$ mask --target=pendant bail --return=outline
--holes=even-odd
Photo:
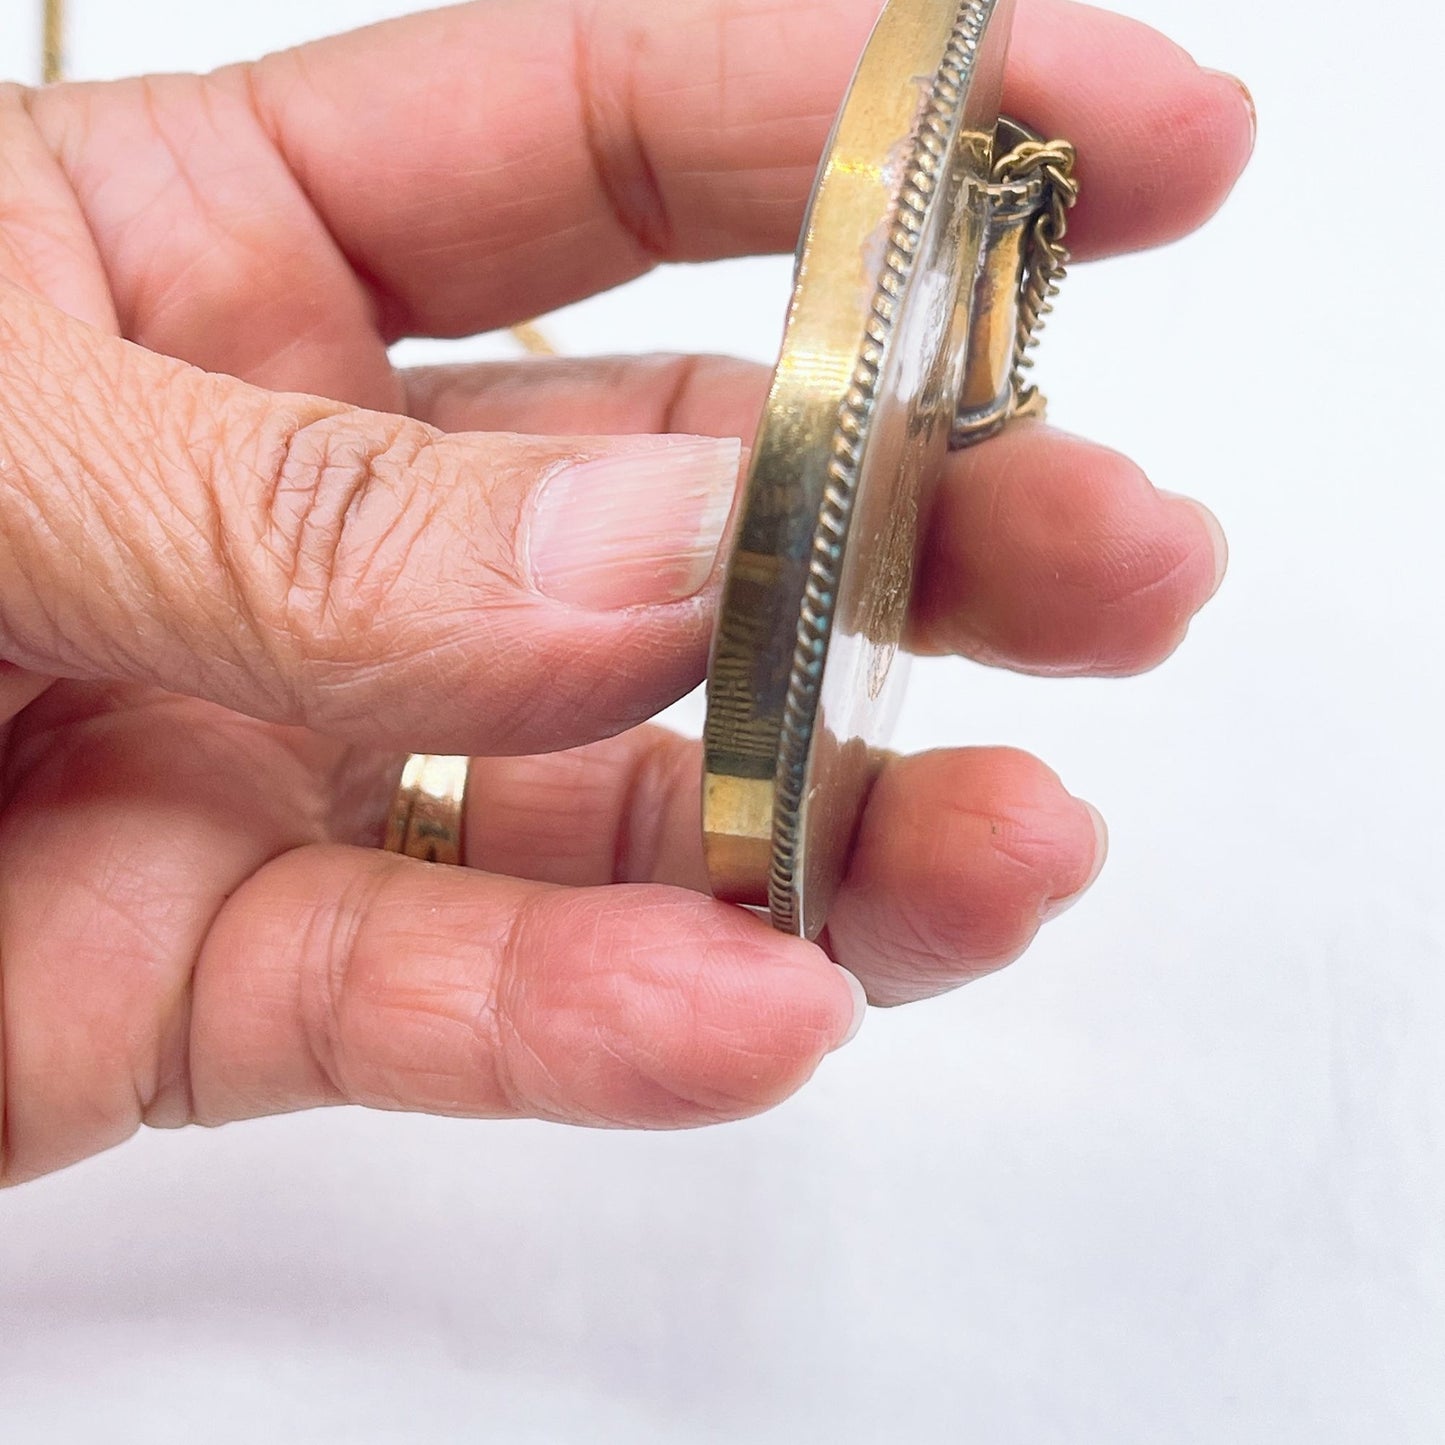
[[[1067,230],[1067,214],[1078,198],[1079,188],[1073,175],[1074,149],[1067,142],[1049,142],[1016,122],[1000,119],[992,184],[987,189],[989,215],[973,299],[965,370],[951,442],[955,449],[974,445],[995,435],[1014,417],[1042,417],[1047,407],[1043,396],[1024,378],[1044,324],[1071,261],[1063,240]]]

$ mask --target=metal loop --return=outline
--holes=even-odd
[[[1038,389],[1027,382],[1026,373],[1035,365],[1033,355],[1073,258],[1065,243],[1070,211],[1079,198],[1080,188],[1075,176],[1076,150],[1070,142],[1059,140],[1047,141],[1030,139],[1021,142],[995,162],[992,179],[997,186],[1039,181],[1044,188],[1037,215],[1032,223],[1021,285],[1013,380],[1014,416],[1042,417],[1046,404]]]

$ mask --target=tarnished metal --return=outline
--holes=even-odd
[[[803,232],[787,329],[753,458],[714,646],[705,737],[704,832],[709,871],[719,897],[768,909],[780,930],[817,937],[844,875],[881,742],[891,727],[905,670],[900,652],[916,568],[920,522],[947,448],[990,436],[1012,416],[1042,407],[1021,373],[1067,257],[1060,220],[1075,197],[1068,146],[1043,143],[998,115],[1013,0],[892,0],[879,19],[838,119]]]
[[[952,441],[957,448],[988,439],[1016,416],[1042,417],[1047,407],[1041,394],[1027,382],[1033,352],[1071,260],[1065,244],[1069,211],[1077,200],[1078,186],[1073,177],[1074,151],[1066,142],[1048,141],[1007,118],[1000,120],[995,143],[999,153],[989,191],[989,213],[984,258],[976,284],[966,367]]]

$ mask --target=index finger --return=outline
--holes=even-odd
[[[388,334],[462,335],[549,310],[642,273],[656,262],[792,250],[829,127],[881,0],[676,0],[662,8],[653,0],[490,0],[404,18],[222,73],[211,81],[253,107],[287,167],[237,178],[236,169],[260,170],[254,150],[231,146],[214,156],[181,146],[191,192],[202,197],[214,222],[236,201],[250,222],[267,196],[287,197],[298,180],[330,237],[373,290]],[[1084,197],[1070,231],[1080,257],[1156,245],[1192,230],[1222,202],[1252,148],[1250,109],[1237,81],[1199,68],[1179,47],[1140,23],[1064,0],[1020,0],[1004,104],[1013,116],[1078,145]],[[174,217],[127,213],[111,186],[111,152],[84,143],[85,124],[125,137],[129,164],[138,164],[156,115],[196,106],[193,89],[166,100],[163,81],[89,105],[77,135],[63,95],[41,96],[35,111],[43,129],[66,138],[61,150],[104,253],[109,232],[136,247],[136,229],[154,231],[154,249],[176,245]],[[175,124],[169,144],[154,134],[160,170],[176,164]]]

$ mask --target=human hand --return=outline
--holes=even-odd
[[[829,954],[888,1005],[935,995],[1012,960],[1103,865],[1102,827],[1041,763],[1007,750],[962,750],[893,761],[879,779],[824,949],[782,935],[702,894],[697,746],[640,724],[700,680],[719,583],[718,545],[738,479],[738,443],[756,425],[766,374],[721,358],[569,361],[396,373],[385,349],[399,335],[467,335],[550,310],[655,264],[793,247],[820,150],[878,1],[677,0],[661,19],[651,1],[492,0],[402,20],[215,75],[0,93],[0,813],[1,1180],[25,1180],[117,1143],[141,1125],[209,1124],[329,1103],[643,1127],[689,1126],[756,1113],[789,1095],[855,1026],[855,988]],[[1167,656],[1223,575],[1219,526],[1195,504],[1158,493],[1126,459],[1030,422],[950,461],[931,526],[912,645],[1044,674],[1131,674]],[[1061,0],[1022,0],[1006,97],[1011,115],[1078,143],[1084,194],[1070,234],[1080,258],[1160,244],[1190,231],[1220,204],[1251,150],[1251,115],[1242,91],[1141,25]],[[435,869],[374,848],[402,752],[474,752],[468,870]]]

